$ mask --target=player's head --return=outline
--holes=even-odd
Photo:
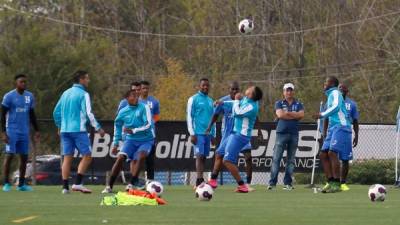
[[[342,93],[344,98],[346,97],[349,91],[349,90],[346,84],[341,83],[340,85],[339,83],[339,89]]]
[[[27,76],[23,74],[18,74],[14,77],[16,88],[17,89],[21,91],[22,91],[26,90]]]
[[[324,85],[324,90],[328,90],[333,87],[338,87],[339,83],[339,80],[334,76],[330,76],[328,77],[327,77],[325,82]]]
[[[202,92],[204,94],[208,94],[210,85],[209,82],[210,81],[206,78],[201,78],[199,82],[199,88],[200,92]]]
[[[140,95],[141,89],[141,83],[139,82],[135,82],[137,81],[133,82],[129,85],[131,85],[131,90],[132,90],[138,95]]]
[[[236,81],[234,81],[230,84],[229,89],[229,93],[231,98],[234,99],[236,94],[240,92],[240,90],[239,83]]]
[[[295,88],[293,84],[291,83],[285,83],[283,87],[283,94],[286,100],[287,99],[293,99],[294,95],[294,90]]]
[[[129,105],[136,105],[138,103],[139,95],[137,91],[135,90],[129,90],[126,94],[126,98],[128,102]]]
[[[141,86],[141,94],[143,97],[147,97],[149,95],[150,87],[150,83],[147,81],[144,80],[140,82]]]
[[[245,92],[246,97],[253,100],[254,101],[258,101],[262,99],[263,93],[261,89],[259,87],[255,86],[250,86]]]
[[[75,73],[73,77],[73,80],[75,84],[80,84],[84,86],[84,87],[88,87],[90,81],[88,72],[87,71],[79,70],[76,72]]]

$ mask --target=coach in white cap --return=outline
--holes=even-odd
[[[277,118],[276,137],[273,156],[273,161],[271,171],[271,176],[268,187],[268,191],[276,187],[280,164],[284,150],[287,149],[287,158],[284,181],[284,190],[293,190],[292,181],[292,175],[294,170],[295,156],[298,145],[299,130],[298,129],[298,123],[304,116],[304,108],[302,104],[294,98],[295,88],[292,83],[286,83],[283,87],[283,93],[284,99],[280,100],[275,103],[275,110]]]

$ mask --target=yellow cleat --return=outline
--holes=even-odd
[[[348,191],[351,189],[346,185],[348,184],[341,184],[340,189],[343,191]]]

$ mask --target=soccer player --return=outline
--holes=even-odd
[[[325,93],[327,96],[326,110],[313,116],[315,119],[322,118],[329,118],[329,128],[321,150],[320,157],[326,177],[328,178],[328,183],[322,190],[323,193],[332,193],[340,191],[340,164],[338,156],[340,153],[348,151],[349,147],[351,150],[351,124],[349,120],[348,115],[342,94],[338,89],[339,82],[337,78],[333,76],[331,76],[326,79],[324,86]]]
[[[136,93],[140,94],[141,89],[141,85],[140,82],[133,82],[130,84],[131,86],[130,90],[134,90]],[[117,115],[119,111],[123,108],[129,105],[127,100],[127,96],[124,96],[124,97],[120,102],[118,106],[117,113],[116,113]],[[124,94],[130,93],[128,92]]]
[[[197,171],[196,187],[204,182],[203,174],[205,161],[206,157],[209,155],[210,149],[210,144],[214,142],[215,134],[215,125],[211,130],[211,135],[206,132],[208,124],[211,119],[213,115],[213,101],[208,95],[210,85],[208,78],[202,78],[199,83],[199,92],[189,98],[187,106],[187,125],[190,136],[191,143],[194,145],[194,151],[196,158],[196,173]]]
[[[77,149],[82,157],[78,167],[78,171],[75,182],[72,186],[72,191],[79,191],[83,193],[91,193],[91,190],[83,186],[83,180],[84,174],[91,162],[91,147],[86,126],[88,122],[103,138],[105,133],[98,122],[96,120],[92,112],[91,103],[89,94],[86,90],[88,87],[90,81],[88,72],[79,70],[75,73],[73,78],[74,82],[73,86],[65,91],[64,92],[58,102],[53,112],[53,117],[61,138],[63,159],[62,170],[62,176],[63,182],[62,193],[66,194],[70,193],[69,188],[69,178],[71,166],[73,159],[75,148]]]
[[[109,183],[103,193],[111,193],[112,191],[113,185],[122,167],[124,161],[129,160],[131,164],[131,171],[132,177],[127,189],[137,189],[139,185],[139,181],[138,176],[140,171],[140,167],[150,152],[152,147],[154,144],[154,131],[152,125],[152,120],[150,108],[146,105],[139,102],[139,93],[134,90],[130,90],[127,95],[128,106],[120,110],[114,122],[114,136],[112,152],[115,155],[118,151],[119,142],[122,138],[123,126],[126,133],[126,137],[122,149],[118,154],[117,159],[113,166]]]
[[[239,92],[235,96],[235,100],[233,105],[233,109],[234,123],[233,133],[229,135],[228,140],[225,146],[219,146],[225,149],[225,153],[223,161],[224,166],[229,170],[237,182],[238,186],[236,192],[242,193],[246,193],[249,191],[247,186],[241,178],[237,165],[237,160],[240,152],[249,142],[251,138],[252,132],[259,110],[259,106],[258,101],[262,99],[263,94],[260,88],[256,86],[251,86],[246,90],[245,95],[246,97],[242,98],[242,96]]]
[[[275,112],[278,119],[276,131],[276,139],[274,148],[273,161],[271,171],[271,177],[267,189],[271,190],[276,187],[280,164],[285,149],[287,150],[287,156],[284,180],[284,190],[291,190],[295,188],[292,185],[292,177],[295,165],[295,155],[297,150],[299,133],[298,123],[304,116],[304,109],[303,104],[294,98],[295,91],[293,83],[286,83],[283,87],[283,92],[284,100],[278,100],[275,104]]]
[[[359,122],[358,124],[359,117],[359,113],[356,102],[349,98],[348,95],[349,91],[348,87],[344,84],[340,84],[339,89],[342,93],[344,100],[347,112],[351,122],[352,122],[353,128],[355,134],[352,147],[356,147],[358,143],[359,127]],[[347,191],[351,189],[347,186],[346,181],[349,169],[349,160],[353,160],[352,148],[345,148],[344,151],[339,154],[339,157],[342,163],[341,168],[341,190],[343,191]]]
[[[6,145],[5,152],[5,156],[3,166],[4,181],[3,190],[5,192],[11,191],[12,186],[9,180],[10,168],[12,160],[15,154],[20,154],[19,177],[19,181],[17,189],[19,191],[32,191],[32,187],[25,184],[25,175],[29,152],[29,138],[30,122],[35,130],[35,141],[39,141],[40,135],[34,110],[35,104],[35,100],[33,94],[26,90],[27,76],[23,74],[19,74],[15,76],[15,89],[5,94],[3,98],[1,120],[3,134],[2,135],[2,139]]]
[[[152,116],[153,128],[154,130],[156,124],[160,119],[160,114],[159,101],[154,97],[149,95],[150,89],[150,83],[147,81],[142,81],[140,82],[141,86],[141,96],[140,94],[139,102],[140,102],[146,105],[150,108]],[[147,182],[149,182],[154,179],[154,170],[155,152],[156,144],[154,143],[150,152],[146,159],[146,176]]]
[[[216,105],[214,110],[214,114],[211,120],[207,129],[207,133],[209,133],[212,127],[218,119],[219,115],[223,114],[221,131],[222,135],[221,141],[219,146],[225,146],[229,135],[233,132],[234,121],[232,107],[233,109],[233,103],[235,99],[235,96],[240,90],[238,82],[235,81],[230,84],[229,89],[229,94],[223,97],[215,103]],[[223,157],[225,154],[225,149],[220,147],[216,151],[213,171],[211,175],[211,178],[208,182],[209,185],[215,189],[218,185],[217,179],[218,175],[222,168],[223,164]],[[246,182],[250,190],[249,184],[251,184],[252,176],[252,171],[251,144],[250,142],[240,151],[244,154],[246,163],[246,175],[247,173]]]

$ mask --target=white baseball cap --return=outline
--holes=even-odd
[[[285,90],[289,88],[291,88],[293,91],[295,89],[293,84],[291,83],[286,83],[285,85],[284,83],[283,90]]]

